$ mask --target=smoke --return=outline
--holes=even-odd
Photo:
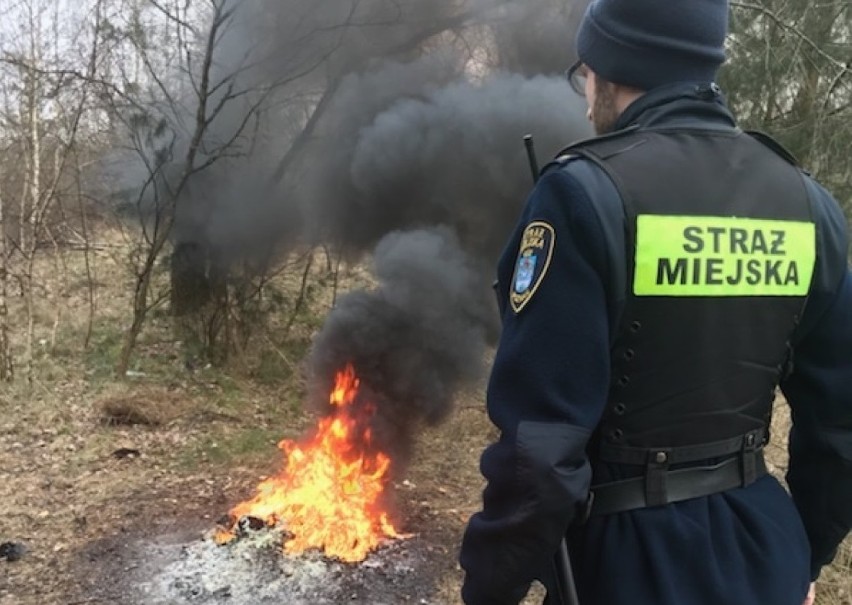
[[[408,457],[412,434],[421,423],[436,424],[447,417],[452,408],[453,397],[458,388],[479,376],[485,340],[485,327],[492,319],[491,301],[482,295],[488,290],[484,283],[483,274],[463,251],[453,231],[445,226],[434,229],[391,233],[380,241],[373,254],[373,269],[379,284],[375,290],[351,292],[341,299],[315,340],[310,361],[313,382],[310,389],[320,404],[330,391],[334,373],[350,363],[355,367],[362,384],[362,402],[377,405],[374,436],[383,449],[392,449],[397,461]]]
[[[244,125],[246,115],[262,95],[269,94],[251,127],[245,129],[215,168],[195,175],[177,222],[177,240],[202,238],[228,261],[282,254],[302,244],[330,243],[353,260],[370,251],[382,236],[393,230],[448,224],[457,229],[465,248],[493,261],[530,185],[521,140],[526,133],[535,134],[541,158],[549,157],[563,145],[588,133],[581,105],[560,75],[573,60],[572,37],[584,0],[361,0],[349,2],[337,0],[228,0],[235,11],[216,46],[213,81],[232,80],[236,98],[224,104],[205,136],[202,150],[212,155]],[[209,104],[214,107],[229,88],[222,88]]]
[[[528,76],[562,74],[573,61],[573,41],[577,27],[589,0],[580,0],[573,2],[562,0],[539,0],[531,3],[507,3],[505,17],[493,25],[497,45],[501,51],[500,66],[515,73]]]
[[[377,404],[375,439],[393,453],[398,464],[407,459],[418,426],[440,422],[451,412],[454,395],[482,375],[486,346],[497,334],[497,315],[492,293],[493,264],[518,216],[532,183],[522,137],[533,132],[541,158],[550,157],[565,143],[584,134],[584,107],[561,78],[493,72],[479,79],[453,73],[455,63],[444,54],[405,64],[383,61],[364,74],[349,77],[341,89],[340,104],[333,107],[334,146],[324,147],[325,163],[304,174],[301,191],[309,201],[303,214],[323,241],[332,242],[353,257],[375,246],[372,256],[378,285],[374,290],[351,293],[333,309],[316,339],[308,362],[312,400],[324,404],[335,372],[351,362],[369,390],[364,399]],[[425,79],[423,72],[440,76]]]
[[[316,338],[308,363],[310,399],[322,406],[336,371],[351,362],[378,408],[379,436],[398,452],[406,452],[417,425],[441,422],[450,412],[455,394],[482,374],[485,349],[496,333],[497,320],[491,287],[493,265],[520,212],[532,183],[522,139],[528,133],[535,137],[540,159],[550,157],[568,142],[590,135],[583,105],[559,73],[573,61],[572,38],[585,0],[254,0],[229,0],[235,11],[217,46],[213,82],[229,81],[209,103],[215,107],[226,91],[243,93],[223,105],[200,145],[204,161],[227,141],[234,143],[212,169],[197,173],[180,199],[175,242],[197,244],[217,264],[250,263],[262,267],[301,246],[325,244],[353,262],[371,257],[378,286],[341,297]]]
[[[551,155],[559,148],[560,140],[582,113],[579,103],[574,104],[566,84],[558,79],[539,77],[528,79],[517,74],[492,74],[485,83],[457,82],[435,92],[422,100],[402,100],[377,116],[373,123],[361,131],[351,162],[350,175],[360,206],[370,208],[363,228],[380,233],[392,222],[407,227],[444,223],[452,225],[461,238],[467,251],[484,260],[496,258],[517,216],[525,195],[530,190],[531,178],[522,140],[527,132],[537,133],[536,144]]]

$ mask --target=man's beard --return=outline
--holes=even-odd
[[[616,107],[614,85],[609,82],[605,82],[599,79],[597,83],[596,93],[592,110],[592,121],[595,132],[599,135],[607,134],[614,131],[616,123],[620,115]]]

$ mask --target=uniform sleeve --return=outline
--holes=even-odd
[[[584,451],[590,435],[600,418],[607,398],[609,379],[609,326],[603,274],[607,256],[599,222],[586,191],[564,169],[545,175],[533,192],[521,222],[498,267],[500,297],[505,301],[512,288],[525,289],[514,279],[524,226],[534,223],[551,225],[554,233],[552,257],[527,303],[519,312],[509,304],[503,304],[503,328],[486,397],[489,415],[501,434],[499,441],[484,451],[480,468],[488,483],[483,495],[483,510],[471,518],[463,541],[460,560],[466,574],[462,592],[466,605],[518,604],[532,581],[549,568],[562,536],[587,497],[592,472]]]
[[[787,478],[793,498],[803,520],[811,546],[811,576],[816,579],[822,567],[832,561],[839,545],[852,527],[852,276],[847,266],[847,247],[846,221],[836,204],[825,191],[810,183],[818,202],[819,259],[810,298],[799,329],[793,340],[793,372],[781,385],[792,409],[793,425],[790,435],[790,462]]]

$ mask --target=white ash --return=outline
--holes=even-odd
[[[397,605],[402,602],[423,605],[439,605],[423,592],[425,587],[416,570],[425,557],[417,539],[389,542],[359,564],[348,564],[326,559],[318,553],[308,553],[298,556],[286,556],[281,549],[283,537],[281,531],[266,530],[252,533],[224,546],[219,546],[209,539],[187,543],[167,543],[162,540],[140,544],[139,566],[132,573],[133,595],[124,595],[133,599],[134,605],[282,605],[327,605],[341,603],[372,605]]]

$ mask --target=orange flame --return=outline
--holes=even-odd
[[[334,414],[321,420],[314,436],[301,445],[286,439],[279,443],[287,458],[283,471],[259,484],[255,498],[235,506],[230,513],[232,523],[246,516],[262,519],[271,527],[282,523],[292,537],[283,544],[285,552],[298,555],[311,548],[323,549],[327,556],[350,562],[361,561],[386,538],[400,538],[381,503],[388,482],[391,459],[382,452],[369,453],[364,450],[371,444],[372,433],[364,418],[358,418],[353,403],[358,395],[359,381],[352,366],[348,365],[343,371],[337,373],[335,386],[330,395],[330,402],[336,410]],[[215,538],[221,545],[235,538],[233,529],[220,529]],[[361,406],[360,415],[368,420],[376,411],[372,403]]]

